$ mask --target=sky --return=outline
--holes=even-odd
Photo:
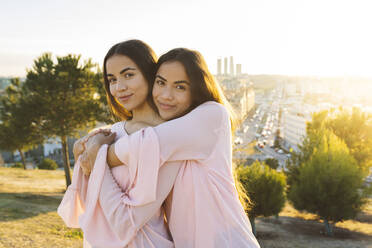
[[[372,77],[372,1],[364,0],[232,0],[225,1],[213,0],[100,0],[0,0],[0,76],[25,76],[27,69],[31,68],[34,60],[44,52],[50,52],[56,56],[63,56],[70,53],[81,54],[84,59],[90,58],[101,65],[104,57],[109,48],[116,43],[132,38],[144,40],[160,55],[175,47],[185,47],[197,50],[203,54],[212,73],[217,72],[217,58],[234,56],[234,63],[242,64],[242,73],[255,74],[308,75],[323,76],[351,76]]]

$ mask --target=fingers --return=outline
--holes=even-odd
[[[103,133],[106,135],[110,135],[112,133],[110,129],[103,129],[102,132]]]
[[[75,154],[75,157],[79,156],[84,150],[84,146],[82,140],[82,138],[78,140],[74,143],[73,149],[73,153]]]
[[[89,134],[90,137],[95,135],[99,133],[104,133],[102,134],[109,135],[111,133],[111,129],[98,129],[90,133]]]
[[[108,137],[109,144],[111,144],[115,141],[116,135],[115,131],[114,133],[109,134]]]
[[[81,168],[83,172],[83,173],[85,176],[89,176],[91,172],[91,168],[92,169],[90,164],[89,157],[86,151],[81,155],[80,164],[81,162]]]
[[[104,144],[111,144],[115,141],[116,133],[110,133],[110,134],[104,137],[103,138],[102,140]]]

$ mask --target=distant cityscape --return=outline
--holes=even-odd
[[[336,109],[340,107],[350,110],[354,107],[358,107],[364,112],[372,113],[372,80],[361,78],[336,78],[300,77],[277,75],[253,75],[242,72],[242,64],[235,64],[232,56],[217,59],[217,73],[215,77],[235,111],[242,124],[235,134],[235,146],[234,159],[264,160],[268,158],[273,158],[277,159],[282,168],[290,155],[289,151],[298,151],[298,146],[306,135],[306,123],[311,120],[312,113],[328,109]],[[36,157],[48,157],[56,160],[58,164],[62,165],[62,153],[59,139],[51,139],[45,143],[25,153],[27,161],[31,161]],[[2,151],[1,156],[5,162],[21,160],[17,152],[13,153]],[[10,85],[10,78],[0,77],[0,95],[4,93],[6,87]],[[71,137],[68,142],[71,153],[73,143],[77,138]],[[277,138],[281,148],[274,147]],[[72,153],[69,158],[73,158]]]
[[[223,73],[222,69],[222,58],[217,58],[217,72],[216,79],[221,85],[226,95],[242,122],[240,129],[236,131],[234,143],[237,148],[234,154],[234,159],[264,160],[268,158],[274,158],[278,160],[282,168],[290,155],[290,151],[298,151],[298,146],[306,135],[306,123],[310,121],[313,113],[326,110],[342,108],[350,110],[354,107],[358,107],[364,112],[372,113],[372,80],[361,78],[331,78],[309,77],[299,77],[276,75],[250,75],[241,71],[242,64],[234,64],[233,56],[223,58]],[[280,149],[273,146],[277,138]],[[253,145],[255,149],[246,149]]]

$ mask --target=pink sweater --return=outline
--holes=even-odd
[[[183,117],[167,122],[153,128],[147,128],[118,140],[115,144],[115,153],[122,162],[130,167],[134,160],[137,168],[146,168],[147,175],[142,187],[148,189],[146,193],[147,204],[143,205],[131,206],[121,199],[135,197],[124,193],[120,189],[105,162],[100,163],[99,160],[104,158],[107,147],[103,146],[98,154],[95,167],[102,168],[103,176],[102,182],[99,186],[99,201],[111,231],[117,235],[127,235],[136,233],[159,209],[170,190],[174,187],[166,202],[166,210],[169,226],[174,242],[175,247],[180,248],[259,247],[258,243],[252,233],[249,221],[238,199],[232,174],[231,134],[229,117],[225,108],[220,104],[213,102],[208,102],[201,105]],[[78,208],[80,204],[75,204],[71,209]],[[93,210],[99,208],[92,206]]]

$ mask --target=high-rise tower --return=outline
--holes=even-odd
[[[224,75],[228,75],[228,59],[226,56],[224,59]]]
[[[233,56],[230,56],[230,75],[233,76],[234,76],[234,67]]]

